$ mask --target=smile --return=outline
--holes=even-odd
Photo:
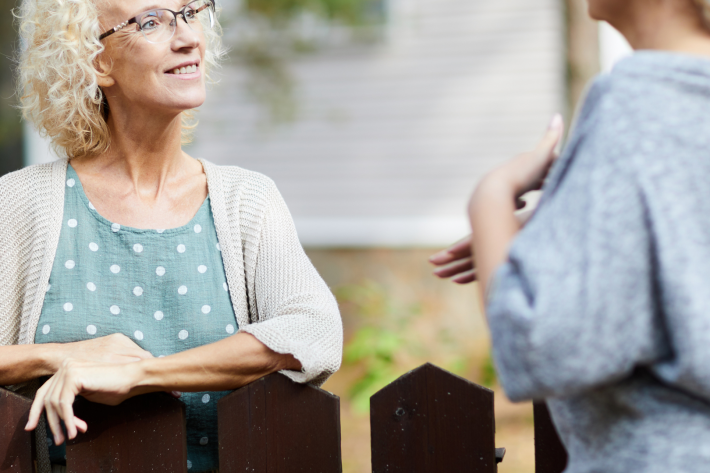
[[[168,71],[167,73],[172,74],[178,75],[183,74],[189,74],[197,72],[198,66],[193,64],[194,65],[185,66]]]

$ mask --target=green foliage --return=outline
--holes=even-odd
[[[398,355],[422,349],[411,332],[411,322],[422,313],[418,305],[403,306],[396,303],[387,293],[382,286],[372,281],[366,281],[361,284],[342,287],[335,291],[337,299],[347,309],[353,310],[362,321],[362,325],[344,348],[344,364],[349,365],[357,365],[363,368],[362,374],[349,390],[348,394],[355,410],[362,413],[369,411],[369,400],[371,396],[401,375],[397,361]]]
[[[289,66],[292,61],[304,55],[311,54],[324,47],[330,47],[332,42],[328,38],[329,31],[349,32],[348,37],[355,41],[371,41],[376,35],[371,34],[384,19],[384,0],[243,0],[238,11],[224,11],[221,19],[225,32],[226,43],[231,49],[231,57],[247,72],[246,89],[249,95],[264,110],[263,125],[278,125],[294,121],[298,116],[297,84]]]
[[[481,384],[486,387],[493,388],[496,382],[497,378],[495,368],[492,357],[490,353],[484,360],[481,367]]]
[[[371,19],[373,15],[381,6],[382,0],[244,0],[244,9],[250,12],[279,23],[290,21],[304,13],[314,14],[327,21],[343,23],[349,25],[358,25]]]

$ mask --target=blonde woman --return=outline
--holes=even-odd
[[[492,334],[494,356],[502,385],[513,400],[546,399],[569,456],[568,473],[605,472],[707,472],[710,465],[710,206],[710,3],[704,0],[588,0],[589,10],[593,18],[607,21],[622,32],[637,52],[594,82],[566,147],[557,161],[554,149],[562,133],[562,120],[557,116],[535,151],[521,155],[488,175],[478,186],[469,205],[477,270],[472,274],[471,252],[460,245],[432,258],[435,263],[445,265],[438,273],[464,283],[477,277]],[[524,228],[514,216],[516,198],[538,185],[552,164],[538,209]]]
[[[199,472],[217,469],[216,402],[223,394],[277,370],[299,383],[322,384],[341,364],[342,327],[336,302],[300,246],[289,212],[274,183],[262,175],[236,167],[221,167],[188,156],[181,148],[189,130],[189,112],[205,101],[205,82],[222,54],[213,0],[162,0],[150,5],[140,0],[27,0],[20,15],[24,49],[19,64],[19,86],[24,113],[66,158],[50,164],[30,167],[0,179],[0,384],[33,393],[33,380],[50,377],[36,392],[27,428],[44,430],[43,411],[49,428],[49,461],[44,447],[38,453],[42,471],[64,464],[63,442],[88,428],[72,411],[72,402],[79,394],[97,403],[116,404],[134,395],[156,391],[180,392],[187,406],[189,470]],[[36,445],[48,445],[43,436]]]

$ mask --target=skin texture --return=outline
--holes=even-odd
[[[137,228],[172,228],[184,225],[194,217],[208,193],[206,177],[200,164],[181,150],[181,112],[201,106],[205,99],[205,81],[199,65],[204,62],[205,42],[202,32],[191,29],[180,19],[174,36],[169,42],[152,44],[133,28],[126,28],[103,40],[106,50],[98,61],[99,81],[108,101],[110,112],[108,123],[113,143],[105,154],[72,159],[71,163],[79,176],[85,191],[99,213],[111,221]],[[60,428],[60,419],[65,422],[69,438],[74,438],[78,431],[85,432],[88,425],[73,415],[72,404],[78,394],[93,401],[114,405],[134,395],[157,391],[191,391],[235,389],[276,371],[301,369],[301,364],[292,355],[275,353],[249,334],[239,333],[221,341],[160,359],[143,350],[125,336],[118,334],[78,343],[0,347],[0,385],[15,384],[48,375],[53,375],[38,391],[31,410],[26,430],[35,429],[44,409],[57,445],[65,440]],[[138,0],[104,3],[99,19],[106,30],[154,6],[179,11],[184,4],[181,0],[162,0],[156,4]],[[180,78],[167,72],[187,62],[198,64],[199,73]]]
[[[434,274],[440,277],[452,277],[454,282],[465,283],[479,280],[478,286],[484,305],[488,281],[497,268],[506,260],[510,244],[522,226],[513,215],[516,209],[516,201],[527,190],[534,188],[539,180],[544,177],[555,158],[554,148],[562,133],[561,121],[556,125],[554,119],[551,127],[533,152],[520,155],[484,177],[475,190],[469,204],[469,214],[473,234],[449,248],[432,256],[429,261],[436,266]],[[607,21],[624,35],[634,49],[652,49],[706,57],[710,57],[710,30],[704,24],[700,8],[691,0],[588,0],[590,17]],[[467,250],[466,243],[471,243]]]

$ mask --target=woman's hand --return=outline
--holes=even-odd
[[[520,155],[488,174],[477,187],[469,203],[469,214],[472,230],[472,250],[476,255],[477,275],[482,298],[484,302],[489,280],[498,266],[505,262],[510,244],[523,225],[515,215],[518,206],[516,201],[528,191],[540,188],[551,166],[557,158],[556,147],[562,137],[563,123],[560,114],[555,114],[545,135],[534,150]]]
[[[60,420],[64,421],[69,439],[75,438],[78,431],[86,433],[87,425],[85,421],[75,416],[73,412],[73,404],[76,396],[81,395],[91,401],[109,405],[116,405],[135,394],[131,392],[135,382],[135,371],[130,369],[131,363],[118,364],[114,363],[101,363],[70,359],[66,359],[56,373],[38,390],[30,410],[29,419],[25,429],[29,431],[37,427],[42,411],[46,411],[47,419],[56,445],[62,444],[65,440],[60,424]]]
[[[58,363],[57,370],[65,359],[69,359],[98,362],[101,363],[128,363],[153,358],[152,354],[138,346],[135,342],[123,334],[117,333],[111,335],[83,341],[68,343],[60,345],[64,355]]]
[[[450,247],[435,254],[429,258],[429,262],[439,267],[433,273],[440,278],[448,278],[453,277],[452,281],[459,284],[465,284],[470,283],[476,280],[476,275],[475,262],[472,251],[472,233]]]

